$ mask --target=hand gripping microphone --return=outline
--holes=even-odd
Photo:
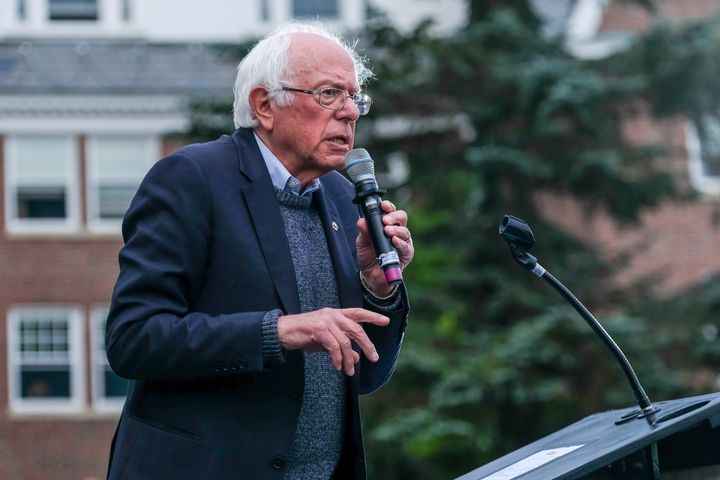
[[[394,285],[402,283],[402,277],[399,257],[389,238],[385,235],[382,220],[383,212],[380,206],[385,190],[378,188],[374,172],[374,163],[367,150],[359,147],[348,152],[345,156],[345,169],[356,190],[356,198],[352,201],[358,205],[367,224],[374,248],[378,256],[378,262],[384,272],[386,280],[389,285]]]

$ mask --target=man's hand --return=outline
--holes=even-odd
[[[380,326],[386,326],[389,322],[389,317],[360,308],[352,308],[340,309],[324,308],[316,311],[301,314],[280,316],[277,321],[277,335],[281,347],[290,350],[320,351],[324,350],[330,353],[332,364],[337,370],[343,369],[348,376],[354,375],[354,366],[360,359],[359,354],[352,349],[352,339],[356,342],[369,360],[375,363],[379,358],[376,349],[359,323],[370,323]]]
[[[365,219],[361,218],[357,223],[360,233],[356,241],[356,247],[360,272],[369,290],[377,296],[382,297],[389,295],[392,291],[392,287],[388,285],[383,271],[377,261],[377,255],[374,249]],[[386,213],[382,219],[385,226],[384,231],[397,251],[400,259],[400,268],[404,269],[411,261],[414,255],[414,249],[409,229],[407,228],[408,216],[405,211],[397,209],[390,201],[384,200],[381,204],[381,208]]]

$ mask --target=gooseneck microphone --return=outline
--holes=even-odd
[[[384,232],[384,226],[382,222],[383,212],[380,205],[385,190],[378,188],[374,171],[374,163],[367,150],[359,147],[348,152],[345,156],[345,169],[356,190],[356,198],[352,201],[358,205],[366,221],[373,245],[378,257],[378,262],[384,272],[386,280],[389,285],[394,285],[402,283],[399,255]]]
[[[536,257],[528,252],[536,242],[529,225],[523,220],[510,215],[504,215],[498,231],[510,248],[513,258],[524,268],[539,277],[544,279],[562,296],[568,301],[610,350],[622,368],[635,395],[639,408],[624,415],[614,423],[621,424],[637,418],[645,418],[649,424],[656,424],[656,413],[660,410],[653,406],[625,355],[611,337],[585,306],[558,280],[543,267],[538,262]]]

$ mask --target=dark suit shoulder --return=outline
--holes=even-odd
[[[354,188],[352,183],[345,177],[337,171],[332,171],[319,178],[324,188],[329,192],[340,195],[341,194],[346,194],[354,195]]]
[[[236,153],[235,145],[230,136],[224,135],[211,141],[186,145],[172,152],[169,156],[184,157],[191,158],[200,163],[211,161],[214,159],[226,157],[235,157]]]
[[[230,136],[224,135],[217,139],[207,142],[190,144],[180,148],[158,161],[155,168],[164,171],[169,168],[173,169],[180,165],[194,164],[190,168],[199,173],[208,180],[226,177],[236,178],[238,171],[238,149]]]

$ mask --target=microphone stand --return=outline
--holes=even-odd
[[[617,425],[636,419],[645,418],[650,425],[654,425],[657,420],[656,414],[660,410],[653,406],[648,396],[645,392],[629,362],[619,347],[611,337],[585,306],[554,276],[538,263],[537,258],[528,252],[535,242],[532,232],[526,222],[516,217],[505,215],[499,229],[499,233],[509,245],[513,258],[524,268],[547,282],[562,296],[568,301],[610,350],[622,368],[633,391],[639,408],[624,415],[616,422]]]

